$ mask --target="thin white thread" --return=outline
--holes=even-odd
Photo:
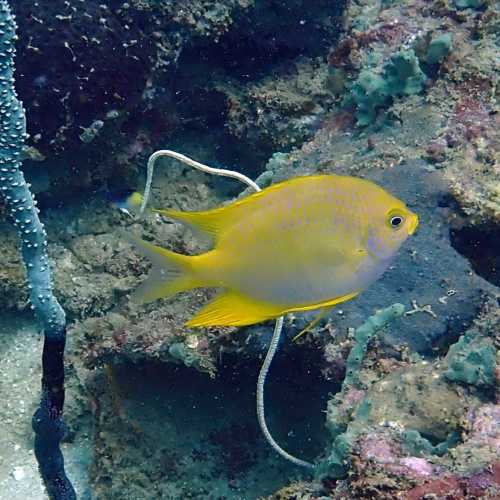
[[[314,464],[300,459],[293,456],[280,447],[273,438],[266,424],[265,415],[264,392],[267,375],[278,346],[283,326],[284,318],[283,315],[276,320],[274,331],[268,350],[258,376],[256,392],[256,405],[258,421],[262,432],[265,438],[272,448],[282,457],[296,465],[309,468],[315,468]],[[160,150],[155,152],[149,157],[147,167],[147,178],[144,192],[143,201],[140,208],[140,213],[143,213],[147,205],[150,194],[154,169],[154,165],[157,159],[164,156],[171,157],[189,165],[198,170],[215,175],[219,175],[236,179],[246,184],[257,192],[261,191],[261,188],[253,181],[245,175],[235,171],[210,167],[194,160],[182,154],[169,150]]]
[[[267,375],[272,361],[278,347],[283,325],[284,317],[282,316],[277,319],[272,338],[258,377],[256,394],[257,406],[257,414],[260,427],[266,439],[273,449],[284,458],[296,465],[311,468],[315,468],[314,464],[300,459],[293,456],[280,447],[273,438],[267,426],[265,418],[264,395],[264,387]]]
[[[260,187],[248,177],[238,172],[230,170],[224,169],[213,168],[198,162],[184,155],[171,150],[158,150],[149,157],[147,165],[147,179],[142,203],[140,209],[140,214],[143,213],[148,202],[150,194],[154,169],[154,165],[157,159],[161,157],[170,157],[178,160],[198,170],[215,175],[223,176],[233,178],[239,180],[252,188],[256,191],[261,191]]]

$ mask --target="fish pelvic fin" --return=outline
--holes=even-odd
[[[255,301],[249,298],[232,291],[228,290],[221,293],[213,300],[205,306],[190,320],[186,324],[187,327],[228,326],[245,326],[265,321],[280,316],[283,311],[279,307]]]
[[[130,234],[125,234],[126,239],[134,245],[141,253],[151,261],[152,267],[147,278],[132,294],[131,299],[137,303],[145,303],[153,301],[160,298],[167,298],[179,292],[188,290],[199,287],[204,286],[202,280],[198,278],[196,271],[197,267],[197,260],[202,256],[185,256],[152,244]]]
[[[302,330],[295,336],[293,337],[292,341],[295,342],[302,336],[310,331],[332,310],[335,305],[348,301],[357,296],[360,292],[356,291],[349,294],[344,295],[325,302],[321,304],[299,308],[293,310],[299,312],[319,308],[321,308],[319,312],[315,318]]]
[[[320,311],[313,320],[304,327],[298,334],[293,337],[292,341],[295,342],[302,336],[307,333],[311,331],[314,327],[318,325],[321,320],[332,310],[334,306],[327,306],[320,309]]]

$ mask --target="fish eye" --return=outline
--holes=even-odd
[[[404,221],[404,217],[400,215],[392,215],[389,219],[389,223],[390,225],[393,229],[397,229],[402,225]]]

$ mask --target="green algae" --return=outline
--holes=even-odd
[[[428,64],[438,64],[442,62],[451,52],[453,47],[451,34],[446,33],[440,35],[437,37],[432,39],[428,46],[425,58]]]
[[[447,379],[454,382],[459,382],[481,388],[485,388],[494,387],[496,382],[495,374],[496,360],[496,350],[489,339],[481,338],[476,338],[468,334],[464,334],[457,343],[451,346],[446,357],[448,368],[444,374]]]
[[[366,126],[375,121],[378,110],[389,106],[394,97],[408,96],[420,93],[424,88],[426,77],[420,67],[418,59],[414,51],[411,49],[395,52],[384,65],[381,74],[375,69],[366,69],[360,72],[358,78],[352,85],[349,93],[344,101],[344,105],[355,105],[357,122],[358,126]]]
[[[352,348],[346,362],[347,369],[345,378],[343,384],[343,388],[352,386],[359,385],[359,374],[361,367],[362,361],[366,353],[368,343],[373,336],[388,323],[397,317],[402,316],[405,310],[402,304],[396,303],[378,312],[374,315],[368,318],[364,324],[357,328],[354,334],[355,345]]]

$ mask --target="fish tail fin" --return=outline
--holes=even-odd
[[[243,326],[257,323],[280,316],[282,310],[274,306],[257,302],[249,298],[229,290],[221,293],[214,299],[201,309],[191,320],[186,323],[186,327],[227,326]]]
[[[185,256],[152,244],[126,233],[126,238],[137,247],[139,251],[151,261],[152,267],[147,278],[133,293],[131,298],[134,302],[141,303],[145,303],[150,302],[159,298],[167,298],[179,292],[184,291],[203,286],[206,286],[198,276],[196,263],[199,257]]]

